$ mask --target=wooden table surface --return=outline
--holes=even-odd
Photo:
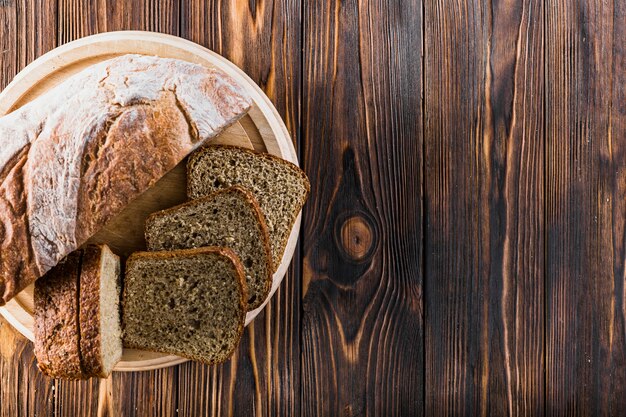
[[[268,93],[286,122],[312,184],[312,196],[304,211],[300,248],[285,281],[269,306],[247,330],[235,357],[223,366],[209,367],[193,363],[151,372],[114,374],[108,381],[68,382],[45,378],[37,371],[32,345],[0,319],[0,417],[8,416],[376,416],[625,415],[626,399],[626,0],[187,0],[0,0],[1,87],[5,86],[21,68],[46,51],[74,39],[99,32],[126,29],[160,31],[184,37],[211,48],[239,65]]]

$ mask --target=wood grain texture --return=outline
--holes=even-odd
[[[53,415],[55,404],[55,381],[41,374],[37,368],[36,361],[33,350],[33,345],[10,326],[4,319],[0,317],[0,417],[24,417]]]
[[[54,411],[54,416],[94,416],[98,415],[98,407],[99,397],[98,393],[100,384],[98,379],[94,379],[87,381],[65,381],[59,380],[55,382]],[[80,401],[76,400],[80,397]]]
[[[121,416],[155,416],[172,417],[177,415],[178,401],[177,402],[178,372],[177,366],[158,370],[132,373],[114,373],[106,383],[101,380],[100,384],[98,417],[103,415],[112,417]]]
[[[216,416],[230,415],[285,416],[299,415],[298,405],[300,370],[299,358],[300,354],[299,334],[300,308],[300,257],[297,251],[292,261],[292,265],[279,289],[263,312],[247,327],[237,352],[232,360],[224,365],[213,367],[190,363],[180,366],[178,407],[180,415],[191,416],[207,415]],[[239,66],[262,88],[275,105],[296,142],[297,138],[300,106],[299,86],[300,80],[300,1],[243,1],[183,0],[181,4],[181,36],[214,50]]]
[[[544,309],[543,277],[544,273],[543,226],[543,2],[510,0],[489,2],[474,1],[455,5],[441,1],[425,1],[425,113],[426,277],[426,415],[542,415],[544,410],[543,351]]]
[[[304,246],[302,341],[302,379],[301,404],[303,416],[421,415],[423,410],[422,212],[421,199],[422,144],[421,3],[416,1],[328,1],[304,2],[303,135],[305,168],[311,180],[313,198],[305,212],[302,239]]]
[[[547,306],[546,396],[547,413],[551,415],[621,415],[626,407],[626,363],[624,286],[625,274],[624,264],[626,165],[626,119],[624,93],[626,13],[622,1],[581,0],[576,2],[549,0],[546,4],[546,104],[546,148]]]
[[[18,72],[38,56],[56,47],[56,14],[54,2],[42,2],[35,0],[7,0],[0,2],[0,44],[1,50],[0,67],[2,71],[0,78],[0,86],[3,90]]]
[[[179,0],[127,0],[123,1],[107,0],[46,0],[44,3],[53,4],[57,3],[59,20],[58,30],[59,44],[63,44],[75,39],[94,34],[104,32],[123,30],[145,30],[178,35],[180,19],[179,6]]]

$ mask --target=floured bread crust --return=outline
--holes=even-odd
[[[138,55],[124,55],[89,67],[25,106],[0,119],[0,306],[53,267],[68,254],[79,247],[131,201],[151,186],[192,151],[243,116],[251,106],[251,99],[228,75],[219,70],[178,60]]]

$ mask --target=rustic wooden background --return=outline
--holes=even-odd
[[[138,29],[165,32],[193,40],[231,59],[257,81],[276,105],[292,134],[312,183],[312,197],[305,210],[300,249],[286,280],[268,308],[248,329],[235,358],[221,367],[208,367],[192,363],[152,372],[115,375],[107,381],[65,382],[43,378],[36,369],[32,346],[0,319],[0,416],[268,416],[623,415],[626,405],[626,8],[625,0],[147,0],[0,0],[1,87],[37,56],[67,41],[103,31]]]

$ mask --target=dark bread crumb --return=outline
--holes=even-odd
[[[249,295],[248,310],[256,308],[264,302],[270,291],[273,271],[269,238],[263,215],[254,196],[249,192],[239,187],[232,187],[210,195],[151,215],[146,222],[146,242],[150,251],[196,248],[210,246],[217,246],[230,248],[235,252],[243,263]]]
[[[279,267],[292,227],[310,192],[310,184],[304,172],[292,163],[268,154],[255,152],[244,148],[222,145],[209,145],[201,148],[190,156],[187,167],[188,189],[188,198],[195,199],[206,196],[218,190],[238,185],[250,191],[258,201],[265,218],[271,241],[274,269]]]
[[[209,364],[215,364],[227,360],[236,348],[243,332],[246,309],[247,292],[242,265],[233,251],[225,248],[208,247],[184,250],[153,252],[136,252],[127,260],[123,302],[124,342],[127,347],[178,355]]]

